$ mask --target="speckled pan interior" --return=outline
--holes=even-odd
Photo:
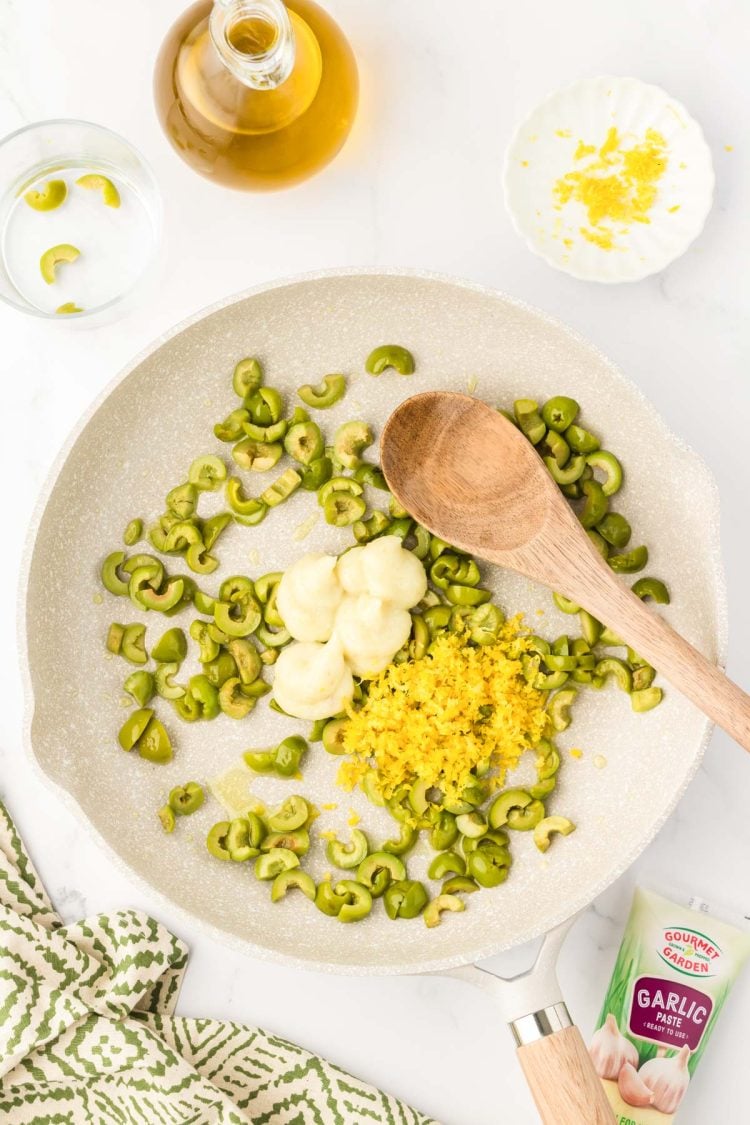
[[[268,885],[257,883],[247,867],[216,862],[205,851],[205,831],[223,812],[213,800],[166,838],[155,815],[170,787],[188,779],[205,780],[230,766],[244,749],[263,746],[304,727],[261,706],[246,720],[183,725],[160,700],[157,707],[173,735],[176,756],[169,766],[155,766],[117,748],[116,733],[124,717],[121,684],[130,666],[105,654],[104,639],[109,621],[136,619],[128,600],[99,595],[98,571],[102,556],[120,545],[124,525],[135,515],[152,520],[197,453],[230,451],[213,437],[212,424],[236,405],[229,380],[235,360],[249,353],[263,358],[269,382],[285,390],[293,404],[295,387],[331,371],[346,371],[351,382],[345,401],[321,417],[330,428],[346,418],[367,418],[379,428],[402,397],[431,388],[470,390],[493,404],[510,404],[515,397],[570,393],[583,404],[585,420],[624,461],[628,480],[616,504],[652,551],[648,572],[668,579],[674,595],[669,620],[711,658],[722,660],[725,630],[723,579],[718,549],[718,505],[713,479],[698,458],[672,435],[646,401],[595,349],[559,324],[495,292],[429,275],[362,272],[318,275],[258,289],[200,315],[139,358],[92,408],[61,455],[29,545],[21,624],[28,694],[28,735],[33,756],[45,774],[66,793],[106,846],[151,887],[226,940],[257,955],[343,972],[404,972],[445,967],[480,958],[531,938],[575,912],[619,875],[656,833],[697,767],[710,730],[707,720],[671,688],[662,707],[642,717],[632,715],[628,699],[614,688],[582,695],[572,728],[560,738],[564,761],[551,809],[573,817],[579,830],[541,856],[524,833],[514,840],[515,865],[507,885],[474,896],[467,911],[429,932],[421,921],[391,923],[380,908],[362,925],[340,926],[299,896],[271,906]],[[315,497],[302,492],[255,529],[232,527],[220,542],[221,569],[200,584],[211,592],[227,574],[281,570],[306,550],[341,550],[350,534],[319,521],[304,542],[292,533],[316,508]],[[300,784],[258,779],[256,793],[269,802],[299,788],[320,804],[338,802],[316,825],[344,831],[352,808],[375,839],[393,834],[393,822],[362,799],[336,789],[337,760],[315,746]],[[525,612],[538,631],[554,636],[576,622],[553,610],[548,592],[506,572],[488,567],[487,580],[505,609]],[[418,371],[411,377],[365,375],[362,363],[370,348],[385,341],[399,341],[414,350]],[[190,624],[193,612],[168,622],[154,612],[147,623],[151,644],[170,623]],[[409,869],[423,877],[426,857],[418,852]],[[328,868],[317,847],[311,856],[314,873]],[[584,752],[578,761],[566,752],[573,746]]]

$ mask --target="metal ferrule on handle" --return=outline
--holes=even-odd
[[[509,1025],[517,1047],[524,1046],[554,1034],[574,1025],[564,1001],[541,1009],[512,1021]]]

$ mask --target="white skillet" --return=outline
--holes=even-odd
[[[572,395],[582,403],[586,421],[623,460],[628,478],[617,505],[652,552],[648,571],[668,580],[674,596],[666,617],[714,662],[725,657],[726,618],[715,483],[702,461],[672,435],[638,390],[590,345],[558,323],[493,291],[429,274],[342,271],[275,283],[235,297],[193,318],[139,357],[91,407],[60,455],[32,528],[22,586],[21,637],[27,697],[27,743],[33,759],[109,850],[139,878],[220,938],[257,956],[339,973],[414,973],[457,969],[544,934],[570,919],[626,869],[666,820],[698,766],[711,730],[708,721],[673,689],[658,710],[638,717],[615,689],[582,695],[573,726],[560,738],[564,762],[553,808],[575,819],[578,831],[540,856],[523,833],[515,842],[513,877],[501,888],[474,896],[466,912],[429,931],[419,922],[394,924],[379,910],[359,926],[343,927],[298,900],[269,905],[266,890],[240,866],[212,863],[202,843],[208,826],[224,814],[210,801],[175,837],[165,838],[155,815],[169,787],[189,778],[205,779],[227,769],[247,747],[268,745],[299,727],[263,708],[245,721],[187,725],[169,721],[176,745],[174,763],[160,768],[120,752],[116,745],[125,664],[104,657],[103,640],[109,621],[136,618],[124,599],[99,598],[98,569],[102,556],[120,543],[123,528],[132,516],[153,517],[198,452],[229,452],[212,437],[212,424],[235,406],[229,380],[236,359],[250,353],[263,358],[269,382],[293,397],[295,387],[337,369],[351,376],[345,401],[321,417],[328,427],[359,416],[381,427],[401,399],[425,389],[468,390],[497,405],[521,396]],[[256,529],[232,529],[221,543],[222,569],[205,584],[212,591],[224,575],[283,569],[306,550],[342,550],[349,533],[318,522],[304,541],[293,537],[315,506],[310,494],[298,494]],[[392,831],[392,821],[355,794],[350,799],[335,788],[336,761],[318,750],[310,755],[301,789],[318,803],[339,802],[319,823],[343,833],[352,807],[376,839]],[[547,955],[545,975],[516,982],[503,1008],[510,1022],[546,1009],[548,1015],[520,1024],[521,1035],[540,1035],[547,1023],[567,1020]],[[525,612],[537,630],[552,636],[571,628],[571,619],[553,610],[548,593],[506,571],[487,574],[500,605]],[[389,372],[376,379],[364,374],[363,361],[372,346],[397,341],[414,350],[418,372],[406,379]],[[256,791],[270,802],[289,792],[289,783],[260,780]],[[573,1117],[557,1104],[556,1122],[602,1121],[601,1117]],[[161,617],[148,623],[151,642],[167,627]],[[497,992],[491,975],[477,969],[475,979]],[[314,855],[313,874],[327,867],[322,856]],[[426,854],[409,865],[423,876]],[[584,750],[580,760],[567,755],[572,746]]]

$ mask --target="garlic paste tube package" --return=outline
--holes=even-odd
[[[708,915],[704,904],[693,899],[690,906],[678,905],[655,894],[637,888],[621,947],[598,1022],[590,1043],[590,1054],[615,1114],[617,1125],[669,1125],[673,1122],[709,1040],[724,1003],[750,951],[750,925],[740,918],[736,926]]]

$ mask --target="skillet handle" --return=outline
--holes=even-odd
[[[602,1084],[594,1069],[592,1061],[578,1029],[573,1025],[564,1003],[559,1003],[511,1023],[511,1029],[518,1044],[518,1058],[544,1125],[615,1125],[615,1117]]]

